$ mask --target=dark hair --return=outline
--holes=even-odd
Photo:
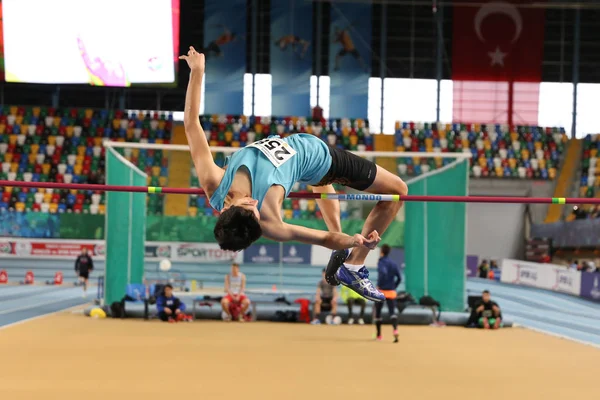
[[[490,294],[490,291],[489,290],[485,290],[481,293],[486,294]]]
[[[386,244],[385,244],[381,246],[381,252],[383,255],[384,256],[388,256],[391,250],[390,246]]]
[[[170,284],[166,284],[164,287],[164,289],[168,288],[173,289],[173,286]]]
[[[214,229],[214,234],[216,239],[219,244],[221,249],[226,250],[237,251],[242,250],[248,247],[262,235],[262,230],[256,217],[252,211],[238,206],[232,206],[220,215]]]

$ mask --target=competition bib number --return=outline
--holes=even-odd
[[[253,147],[259,149],[269,160],[275,167],[279,167],[291,159],[297,152],[286,142],[279,138],[266,138],[251,144],[247,147]]]

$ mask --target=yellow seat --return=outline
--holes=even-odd
[[[44,193],[43,202],[46,203],[50,203],[51,201],[52,195],[53,194],[45,192],[47,193]]]
[[[69,124],[66,128],[66,132],[68,137],[72,137],[73,135],[74,130],[74,126],[70,125]]]
[[[597,148],[594,148],[590,150],[590,156],[592,157],[596,157],[598,152]]]
[[[84,156],[82,155],[77,155],[76,158],[75,165],[82,165],[84,160]]]
[[[406,149],[402,146],[397,146],[396,151],[400,152],[404,152],[405,150]]]
[[[308,201],[307,207],[308,211],[313,212],[316,210],[316,201],[311,199],[311,200]]]
[[[54,146],[56,145],[56,136],[48,136],[48,144]]]
[[[517,163],[516,159],[512,158],[510,158],[509,160],[508,158],[508,163],[510,168],[513,169],[516,167],[516,163]],[[540,167],[542,167],[541,164],[541,160],[540,163]]]
[[[484,157],[480,157],[478,160],[479,165],[483,168],[487,166],[487,159]]]
[[[60,126],[61,118],[62,117],[57,116],[55,118],[54,116],[53,124],[55,127],[59,127]]]
[[[17,202],[15,205],[16,210],[17,212],[21,212],[25,211],[25,203],[21,202]]]
[[[350,143],[352,146],[356,146],[358,142],[358,136],[350,136]]]
[[[469,140],[467,139],[463,139],[462,142],[462,146],[464,149],[468,149],[470,146]]]
[[[548,171],[550,179],[554,179],[556,178],[556,174],[557,172],[556,168],[550,168]]]
[[[16,134],[13,134],[9,135],[9,143],[12,145],[16,145],[17,141],[17,136]]]
[[[15,125],[22,125],[23,117],[22,115],[17,115],[15,119]],[[24,131],[22,130],[22,132],[26,132]]]
[[[546,166],[546,161],[545,159],[541,159],[538,161],[539,167],[540,168],[545,168]],[[511,167],[512,169],[512,166]]]
[[[293,218],[293,210],[287,209],[285,210],[284,211],[284,219],[288,219],[289,220]]]
[[[162,139],[156,139],[155,142],[157,144],[163,144],[164,142],[164,140]]]
[[[93,115],[93,110],[91,109],[86,109],[85,112],[85,116],[86,118],[90,118],[91,119]]]
[[[99,214],[104,215],[105,213],[105,206],[104,204],[100,204],[98,207],[98,210]]]
[[[58,209],[58,204],[56,203],[50,203],[49,208],[49,212],[52,213],[56,213]]]
[[[101,137],[95,137],[94,140],[94,145],[100,147],[102,146],[103,138]]]
[[[18,163],[11,163],[10,170],[12,172],[16,173],[18,171],[19,165]]]
[[[10,114],[12,115],[16,115],[17,113],[18,107],[16,106],[11,106],[9,109]]]
[[[165,187],[167,183],[167,177],[162,176],[160,177],[159,178],[159,184],[161,187]]]
[[[74,172],[76,175],[80,175],[82,172],[82,165],[80,164],[76,164],[74,167]]]
[[[231,131],[226,131],[225,134],[225,139],[227,143],[230,143],[232,141],[233,137],[233,132]]]
[[[137,158],[139,157],[139,149],[135,148],[133,148],[131,153],[132,155],[132,157]]]
[[[82,145],[81,145],[77,147],[77,152],[79,158],[79,156],[83,157],[85,154],[86,150],[86,146]]]
[[[496,167],[495,170],[497,177],[502,177],[504,176],[503,169],[502,167]]]
[[[39,151],[39,147],[41,147],[37,144],[32,144],[31,147],[31,154],[36,155],[37,155]]]
[[[158,126],[158,128],[162,130],[163,129],[165,128],[166,122],[162,120],[160,120]]]
[[[343,137],[348,137],[350,133],[350,128],[346,126],[342,127],[342,133]]]
[[[241,144],[239,141],[234,141],[231,143],[231,147],[239,148]]]
[[[445,139],[447,136],[447,132],[445,130],[441,130],[440,132],[439,130],[439,135],[441,139]]]
[[[188,215],[193,217],[197,216],[198,210],[198,208],[196,207],[189,207],[188,210]]]
[[[160,176],[161,168],[158,166],[153,166],[152,169],[152,176],[156,177]]]
[[[28,156],[29,164],[31,165],[35,164],[37,156],[37,154],[29,154]]]
[[[6,130],[6,125],[2,123],[1,125],[0,123],[0,134],[4,134]]]
[[[34,117],[39,117],[41,110],[41,108],[39,107],[33,107],[32,112]]]
[[[263,132],[263,125],[258,123],[256,123],[255,126],[255,131],[258,135],[259,134]]]
[[[13,154],[11,153],[6,153],[4,156],[4,161],[9,163],[11,162],[13,158]]]
[[[444,160],[440,157],[436,157],[435,159],[434,157],[435,164],[437,168],[438,168],[442,167],[443,161]]]
[[[400,130],[401,126],[401,125],[400,121],[396,121],[395,124],[395,131],[396,131]]]
[[[431,138],[426,138],[425,140],[425,144],[426,148],[432,148],[433,146],[433,139]]]

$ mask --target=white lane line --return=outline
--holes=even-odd
[[[85,306],[83,305],[75,305],[77,306],[72,306],[67,308],[39,315],[25,319],[20,320],[12,323],[0,326],[0,330],[7,328],[12,327],[28,322],[46,317],[48,317],[59,313],[71,310],[74,310],[80,307]]]

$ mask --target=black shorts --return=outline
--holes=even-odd
[[[377,165],[373,162],[365,159],[347,151],[330,146],[328,146],[332,161],[331,167],[324,177],[314,186],[323,186],[335,183],[361,191],[363,191],[370,187],[375,180],[377,172]]]
[[[321,307],[322,311],[327,311],[331,310],[333,298],[329,297],[321,297]]]
[[[79,273],[79,277],[86,279],[90,278],[89,277],[89,271],[80,271]]]

